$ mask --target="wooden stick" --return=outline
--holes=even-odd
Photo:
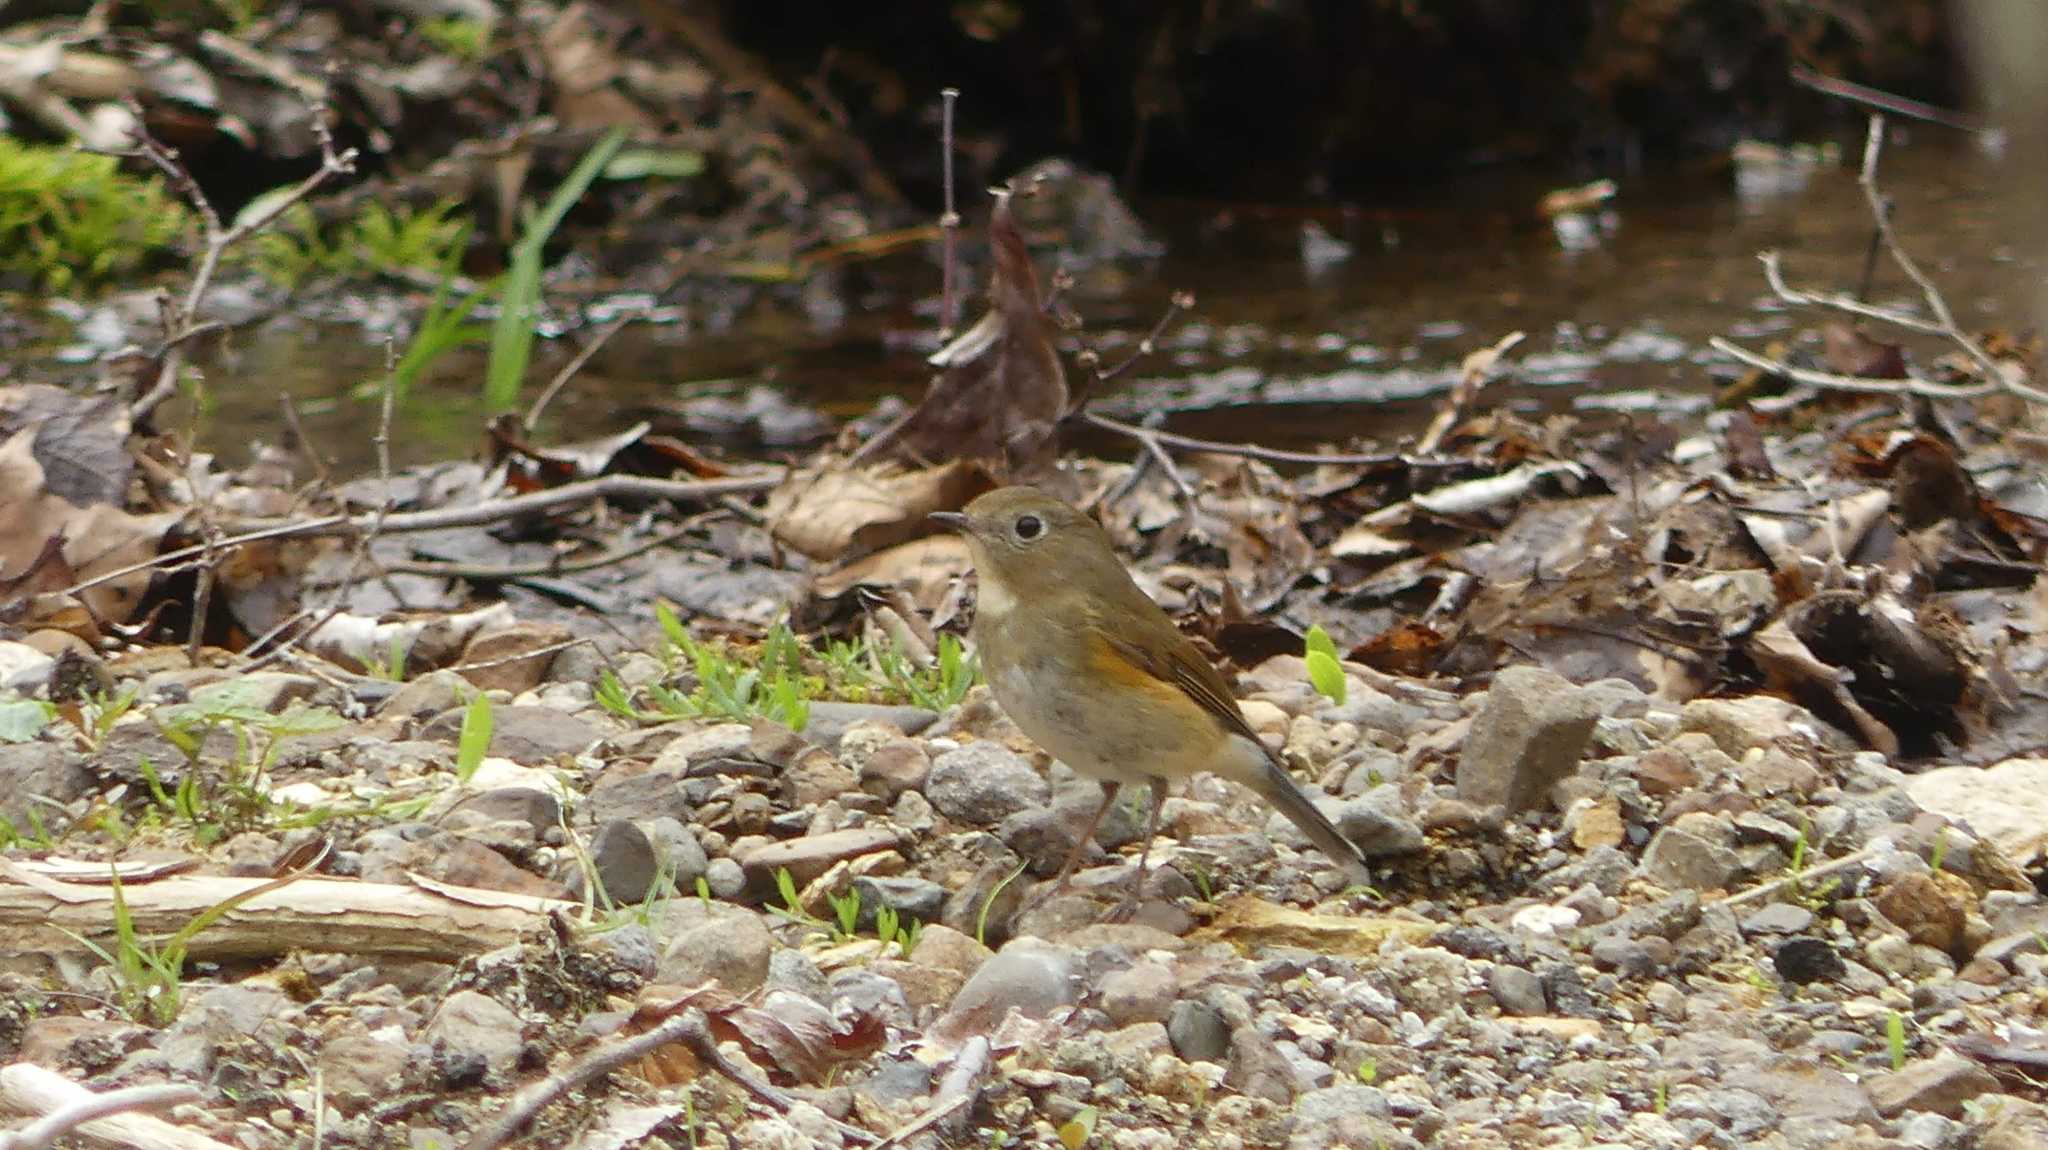
[[[96,1144],[138,1150],[234,1150],[228,1145],[150,1115],[127,1112],[108,1112],[103,1108],[121,1096],[125,1106],[170,1105],[195,1099],[199,1092],[188,1086],[153,1086],[99,1095],[52,1071],[24,1061],[0,1068],[0,1108],[38,1115],[40,1120],[21,1132],[0,1135],[0,1147],[9,1150],[39,1150],[66,1133]]]
[[[507,944],[541,925],[550,910],[578,911],[575,902],[455,886],[409,886],[308,877],[257,897],[235,909],[192,939],[188,951],[194,959],[271,958],[296,950],[421,958],[448,963]],[[112,887],[52,881],[37,886],[0,881],[0,954],[83,953],[73,934],[90,938],[110,934],[114,920]],[[274,879],[185,874],[150,882],[124,881],[121,891],[138,933],[171,935],[200,913]]]

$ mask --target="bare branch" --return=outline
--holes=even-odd
[[[1963,399],[1983,396],[1997,389],[1995,382],[1958,386],[1940,384],[1918,376],[1893,379],[1840,375],[1791,366],[1783,361],[1758,354],[1717,336],[1708,340],[1712,348],[1751,367],[1780,376],[1794,382],[1831,390],[1878,394],[1909,394],[1934,399]]]
[[[1938,324],[1900,310],[1867,303],[1846,293],[1820,292],[1790,287],[1783,277],[1780,253],[1774,249],[1758,253],[1758,259],[1763,265],[1767,281],[1776,295],[1788,304],[1834,310],[1878,321],[1906,330],[1928,335],[1945,336],[1947,332]]]
[[[2036,402],[2048,402],[2048,393],[2019,382],[1970,335],[1958,325],[1942,293],[1900,242],[1889,210],[1877,183],[1877,172],[1885,134],[1885,116],[1875,111],[1871,116],[1859,181],[1886,248],[1895,263],[1920,289],[1942,335],[1960,347],[1991,383]]]
[[[525,418],[526,429],[530,432],[537,426],[542,415],[557,394],[610,340],[632,322],[647,317],[644,310],[633,310],[619,315],[596,333],[557,373],[534,401]]]
[[[0,1150],[48,1150],[60,1138],[89,1122],[113,1115],[145,1110],[165,1109],[202,1100],[203,1094],[198,1088],[180,1083],[134,1087],[81,1097],[46,1114],[28,1126],[12,1133],[0,1132]]]
[[[188,342],[197,334],[200,309],[225,254],[236,245],[268,227],[284,213],[336,177],[355,173],[356,149],[337,150],[326,120],[327,110],[323,92],[321,98],[307,102],[313,131],[321,149],[321,165],[310,175],[256,213],[227,227],[176,151],[161,142],[146,128],[141,109],[132,102],[134,153],[160,170],[174,191],[190,203],[200,218],[205,248],[182,301],[166,306],[164,351],[155,384],[130,406],[130,420],[139,424],[176,392]]]
[[[386,532],[415,532],[488,524],[603,498],[629,498],[699,500],[770,490],[784,480],[780,473],[705,480],[669,480],[627,475],[604,476],[555,488],[484,503],[385,516],[381,529]],[[369,529],[378,519],[374,513],[365,515],[340,514],[301,520],[245,520],[229,524],[241,532],[210,544],[218,552],[266,540],[355,534]],[[185,547],[92,578],[59,592],[70,595],[137,572],[168,566],[207,552],[208,544]]]

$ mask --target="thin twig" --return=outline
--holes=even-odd
[[[1778,891],[1806,880],[1822,877],[1850,868],[1877,854],[1884,844],[1880,843],[1863,848],[1849,855],[1816,866],[1806,867],[1797,872],[1715,900],[1715,905],[1733,905],[1765,899]]]
[[[1153,424],[1163,420],[1163,413],[1156,411],[1147,417],[1146,424],[1138,429],[1140,433],[1136,438],[1143,449],[1155,460],[1174,488],[1191,523],[1197,510],[1196,494],[1158,438],[1156,429]]]
[[[176,392],[184,362],[186,345],[196,332],[199,312],[223,257],[231,248],[268,227],[286,212],[334,178],[355,173],[356,148],[337,151],[326,118],[324,87],[321,97],[307,101],[311,125],[321,153],[320,167],[258,213],[227,227],[176,151],[164,144],[146,129],[140,106],[129,100],[135,126],[131,131],[135,153],[161,171],[174,190],[190,203],[200,219],[205,244],[198,266],[181,302],[165,304],[165,345],[156,383],[130,406],[130,421],[139,424]]]
[[[1824,74],[1802,64],[1794,64],[1789,77],[1795,82],[1824,94],[1875,109],[1970,132],[1980,133],[1993,130],[1977,118],[1871,87]]]
[[[492,1122],[477,1130],[462,1150],[493,1150],[517,1137],[520,1131],[555,1099],[621,1067],[646,1057],[662,1047],[681,1040],[692,1027],[704,1027],[702,1012],[691,1009],[667,1019],[649,1031],[593,1049],[558,1072],[520,1090]]]
[[[1276,463],[1315,465],[1324,464],[1366,466],[1402,465],[1415,468],[1456,468],[1473,466],[1473,460],[1456,457],[1432,458],[1397,452],[1383,453],[1333,453],[1323,454],[1268,448],[1252,444],[1211,441],[1164,431],[1152,431],[1092,412],[1083,412],[1080,417],[1091,426],[1135,439],[1151,436],[1164,446],[1178,450],[1256,459]]]
[[[50,1112],[24,1128],[11,1133],[0,1132],[0,1150],[47,1150],[60,1138],[86,1123],[113,1115],[143,1110],[157,1110],[201,1101],[204,1095],[197,1087],[181,1084],[159,1084],[126,1088],[84,1097]]]
[[[630,498],[704,500],[726,495],[755,493],[771,489],[783,481],[780,474],[739,476],[705,480],[669,480],[623,475],[606,476],[536,492],[478,504],[407,513],[393,513],[384,519],[382,530],[388,533],[404,533],[483,525],[603,498]],[[245,520],[230,524],[240,532],[212,544],[219,551],[273,539],[352,535],[370,528],[377,516],[339,514],[303,520]],[[206,552],[208,545],[191,545],[82,581],[58,593],[71,595],[138,572],[165,567]]]
[[[1784,279],[1780,253],[1774,249],[1758,253],[1767,281],[1776,295],[1785,302],[1797,306],[1824,308],[1878,321],[1906,330],[1928,335],[1947,336],[1947,331],[1938,324],[1898,309],[1871,304],[1845,293],[1819,292],[1791,287]],[[1881,245],[1882,233],[1877,238]]]
[[[722,509],[693,517],[674,529],[652,538],[586,558],[571,560],[557,558],[535,563],[499,566],[422,560],[404,560],[386,561],[381,565],[389,572],[490,582],[581,573],[625,562],[648,552],[678,541],[698,529],[706,519],[726,513]]]
[[[588,362],[601,349],[627,325],[646,316],[646,311],[635,310],[622,313],[596,332],[556,374],[535,400],[525,418],[525,427],[529,433],[537,426],[542,415],[557,394]]]
[[[2048,402],[2048,393],[2017,382],[1984,348],[1977,340],[1958,325],[1945,298],[1930,278],[1901,244],[1883,195],[1877,184],[1877,171],[1885,134],[1885,116],[1875,111],[1871,116],[1859,181],[1886,247],[1894,262],[1920,290],[1943,335],[1960,347],[1978,367],[1986,380],[2035,402]]]
[[[591,642],[588,637],[579,637],[528,650],[524,650],[494,659],[453,665],[444,669],[458,673],[492,669],[529,660],[555,655],[570,648]]]
[[[947,1100],[937,1103],[911,1122],[891,1133],[875,1145],[874,1150],[884,1150],[904,1143],[945,1120],[974,1100],[975,1094],[962,1094]]]
[[[1990,382],[1967,385],[1946,385],[1913,375],[1896,379],[1841,375],[1792,366],[1782,361],[1749,350],[1716,335],[1708,340],[1710,347],[1749,366],[1784,378],[1793,382],[1833,390],[1877,394],[1909,394],[1934,399],[1963,399],[1983,396],[1997,389],[1998,384]]]
[[[942,287],[939,340],[943,344],[952,338],[958,317],[958,301],[956,297],[956,245],[961,219],[956,209],[954,174],[954,120],[958,89],[948,87],[942,90],[942,153],[943,209],[939,222],[942,238]]]
[[[279,392],[280,403],[289,429],[296,440],[301,453],[305,456],[313,469],[315,482],[319,488],[331,487],[331,477],[325,462],[307,431],[293,398],[289,392]]]

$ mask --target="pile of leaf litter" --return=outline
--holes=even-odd
[[[1831,328],[1773,350],[1713,416],[1530,419],[1487,403],[1487,387],[1515,371],[1513,335],[1473,352],[1435,421],[1414,442],[1295,452],[1195,440],[1091,410],[1124,365],[1058,352],[1064,320],[1002,195],[993,210],[988,311],[939,350],[921,403],[850,427],[815,455],[766,466],[637,427],[595,444],[537,444],[516,420],[494,425],[484,457],[333,484],[273,451],[234,471],[133,420],[122,398],[20,384],[1,389],[0,890],[0,1112],[61,1118],[120,1088],[168,1083],[121,1118],[126,1144],[387,1146],[396,1132],[445,1144],[823,1146],[992,1142],[1519,1146],[1550,1129],[1673,1148],[1743,1125],[1819,1146],[1919,1125],[1990,1142],[2031,1128],[2041,932],[2039,805],[2042,421],[2031,345],[1950,330],[1951,355],[1840,359],[1874,337]],[[1018,735],[973,681],[968,556],[926,519],[1004,481],[1038,482],[1099,514],[1147,587],[1239,678],[1253,726],[1273,739],[1386,871],[1377,889],[1348,889],[1241,793],[1205,780],[1169,809],[1169,857],[1134,924],[1097,922],[1137,828],[1119,811],[1074,893],[1041,894],[1092,794]],[[1795,998],[1813,1022],[1773,1036],[1843,1068],[1781,1066],[1757,1038]],[[1127,442],[1127,460],[1077,457],[1079,434]]]

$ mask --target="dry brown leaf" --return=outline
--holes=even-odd
[[[0,586],[13,579],[15,602],[26,608],[24,623],[60,627],[66,604],[27,598],[62,587],[48,585],[55,559],[61,559],[71,581],[85,580],[148,560],[158,553],[165,533],[182,517],[180,513],[135,515],[107,502],[81,506],[51,491],[34,451],[38,430],[22,430],[0,445]],[[79,593],[89,611],[100,619],[121,623],[129,621],[148,587],[152,573],[141,570]],[[34,570],[37,578],[24,582],[22,577]],[[53,540],[61,541],[54,552],[49,549]]]
[[[773,533],[779,542],[813,559],[831,560],[873,553],[933,532],[935,526],[927,519],[931,512],[956,510],[997,484],[983,464],[965,459],[941,465],[907,472],[888,467],[807,472],[794,475],[771,495],[768,508]]]
[[[1070,396],[1054,342],[1055,326],[1047,314],[1026,243],[1013,218],[1009,192],[998,192],[988,228],[995,263],[990,288],[991,310],[970,329],[929,359],[940,371],[915,409],[863,447],[861,457],[887,456],[917,462],[967,458],[991,461],[1009,478],[1023,479],[1046,469],[1057,455],[1059,422],[1067,412]]]
[[[1427,922],[1383,916],[1320,914],[1279,905],[1248,894],[1224,900],[1215,918],[1189,936],[1190,943],[1227,942],[1244,952],[1277,946],[1302,948],[1324,954],[1370,958],[1390,939],[1419,944],[1433,934],[1437,927]]]
[[[652,126],[646,113],[614,87],[621,68],[613,45],[605,38],[588,4],[572,3],[542,32],[538,44],[555,90],[552,111],[567,129],[592,129],[619,126],[642,129]]]

